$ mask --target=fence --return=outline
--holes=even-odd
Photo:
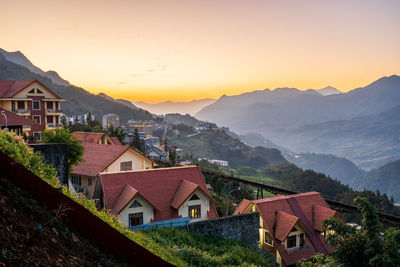
[[[129,227],[129,229],[133,231],[140,230],[145,230],[153,228],[172,227],[183,227],[187,226],[190,222],[190,221],[189,217],[185,217],[181,218],[178,218],[164,221],[152,223]]]
[[[20,164],[0,151],[0,176],[9,180],[17,186],[29,193],[34,199],[45,204],[46,208],[50,211],[57,209],[62,204],[70,209],[66,211],[66,215],[63,220],[75,229],[84,237],[89,241],[111,254],[133,265],[146,266],[152,265],[157,266],[173,266],[171,265],[122,234],[79,204],[63,194],[57,189],[53,187],[35,175]]]

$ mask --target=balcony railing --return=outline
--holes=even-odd
[[[21,114],[29,114],[30,112],[30,110],[28,109],[12,109],[12,113],[13,112]]]
[[[62,110],[60,109],[56,109],[52,108],[54,109],[47,109],[47,113],[62,113]]]
[[[50,128],[62,127],[61,126],[61,124],[59,123],[47,123],[47,127]]]

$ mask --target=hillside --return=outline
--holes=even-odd
[[[276,144],[297,152],[311,152],[335,155],[348,158],[364,168],[371,168],[397,158],[397,150],[392,149],[398,142],[394,142],[393,138],[383,141],[388,137],[386,125],[398,126],[398,122],[395,116],[388,116],[384,122],[375,120],[374,124],[365,119],[363,129],[353,129],[359,132],[354,138],[347,129],[351,124],[339,128],[333,123],[322,129],[313,129],[323,123],[338,121],[346,121],[367,116],[372,116],[392,110],[400,104],[400,76],[393,75],[389,77],[384,77],[364,87],[355,89],[346,93],[323,96],[314,90],[302,91],[292,88],[278,88],[274,90],[266,89],[262,91],[256,91],[234,96],[223,96],[214,103],[206,107],[195,115],[198,119],[213,121],[219,125],[226,126],[239,134],[245,134],[249,132],[259,133]],[[329,135],[325,134],[324,130],[335,132]],[[318,133],[328,137],[320,139]],[[340,141],[336,142],[334,137],[340,137]],[[379,146],[381,150],[377,153],[374,152]],[[365,135],[368,139],[359,139]],[[347,139],[342,137],[347,135]],[[370,148],[369,144],[374,144]]]
[[[381,193],[385,193],[389,196],[393,196],[395,202],[400,202],[400,160],[396,160],[388,163],[376,169],[371,170],[364,175],[353,180],[350,184],[353,188],[360,190],[366,189],[373,190],[379,190]]]
[[[292,153],[284,153],[285,158],[299,167],[303,169],[310,169],[319,172],[323,173],[326,175],[339,180],[342,184],[349,184],[356,178],[363,176],[366,173],[349,160],[345,158],[342,158],[331,155],[311,153],[302,153],[298,154]]]
[[[170,145],[176,146],[183,149],[184,153],[203,158],[224,160],[229,161],[230,167],[235,168],[246,166],[254,168],[263,168],[269,165],[282,163],[286,161],[279,150],[275,149],[260,147],[251,147],[232,137],[222,130],[198,133],[193,130],[195,129],[185,126],[177,125],[174,127],[181,132],[178,136],[171,134],[169,134],[168,138]]]
[[[54,213],[50,213],[41,205],[37,202],[31,199],[30,196],[2,178],[0,178],[0,242],[1,246],[0,261],[0,266],[116,266],[123,265],[123,263],[109,255],[106,254],[89,242],[81,237],[75,232],[60,222],[61,213],[57,217]]]
[[[105,114],[110,113],[114,113],[119,115],[122,122],[125,122],[130,119],[141,120],[151,119],[152,115],[147,111],[131,108],[122,103],[101,97],[90,93],[81,88],[71,85],[63,86],[65,85],[56,84],[49,78],[33,72],[23,66],[7,60],[3,54],[0,54],[0,80],[22,80],[37,79],[52,90],[61,97],[67,99],[67,102],[62,102],[61,107],[64,113],[70,115],[77,114],[81,114],[89,112],[95,115],[98,120]]]

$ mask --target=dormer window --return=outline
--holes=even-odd
[[[142,207],[142,206],[136,199],[129,207],[129,208],[133,208]]]
[[[297,236],[295,235],[291,235],[293,236],[289,236],[287,239],[287,249],[293,248],[297,247]]]
[[[190,201],[195,200],[199,200],[200,199],[196,194],[192,194],[194,195],[188,200]]]
[[[201,217],[201,205],[193,205],[188,207],[188,211],[190,219],[202,218]]]

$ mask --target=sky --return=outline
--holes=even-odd
[[[44,70],[55,70],[66,80],[93,93],[103,92],[113,97],[153,103],[167,100],[180,101],[189,101],[193,99],[212,98],[268,88],[293,87],[303,90],[331,85],[345,92],[368,84],[381,77],[400,73],[400,1],[396,0],[291,0],[228,0],[196,1],[188,0],[176,1],[164,0],[156,1],[112,0],[34,0],[0,0],[2,12],[0,19],[0,47],[10,52],[20,50],[35,65]]]

